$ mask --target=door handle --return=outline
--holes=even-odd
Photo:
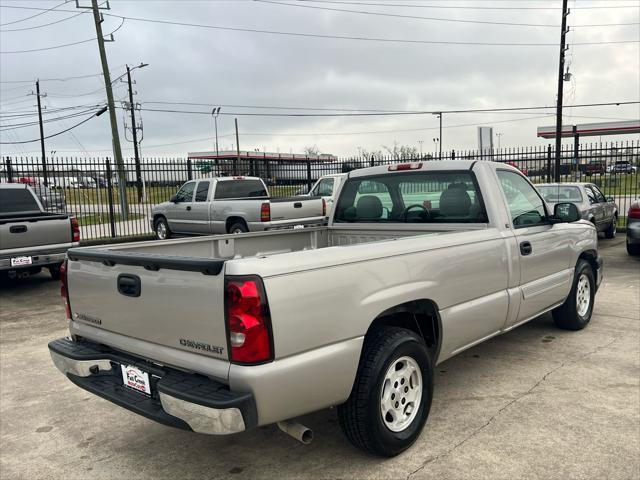
[[[19,225],[15,226],[11,226],[10,229],[10,233],[23,233],[27,231],[27,227],[24,225]]]
[[[294,208],[302,208],[302,204],[301,202],[297,202],[293,204]]]
[[[532,253],[533,249],[531,243],[528,241],[524,241],[520,243],[520,251],[523,256],[526,256]]]
[[[186,209],[187,211],[191,211],[192,207],[191,206],[187,206]]]

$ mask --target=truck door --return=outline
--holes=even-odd
[[[207,180],[202,180],[197,183],[195,190],[194,200],[192,203],[189,217],[190,223],[186,225],[189,229],[189,233],[202,234],[207,234],[211,233],[211,229],[209,213],[209,209],[210,205],[209,200],[209,194],[211,182]]]
[[[562,301],[570,290],[574,266],[569,264],[572,257],[568,237],[564,233],[565,226],[561,224],[551,224],[542,198],[525,177],[518,173],[504,169],[496,172],[511,217],[512,227],[519,251],[521,305],[517,316],[506,328],[534,317],[549,307]]]
[[[167,209],[166,214],[170,229],[174,232],[179,233],[189,233],[190,213],[192,206],[196,181],[189,181],[182,186],[175,196],[175,203]]]
[[[599,223],[598,229],[603,229],[607,228],[612,220],[614,213],[615,207],[613,202],[608,202],[606,198],[599,188],[595,185],[588,185],[587,188],[591,187],[595,196],[597,206],[601,216],[599,220],[600,224]]]
[[[326,205],[326,215],[329,216],[331,209],[333,205],[333,194],[335,190],[335,179],[330,177],[326,177],[319,180],[319,181],[310,192],[310,196],[318,196],[322,197],[325,201]]]

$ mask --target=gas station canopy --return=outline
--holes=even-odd
[[[577,134],[581,137],[586,136],[592,136],[615,135],[640,133],[640,120],[635,120],[631,121],[625,121],[568,125],[563,125],[562,130],[562,137],[572,137]],[[552,139],[556,137],[556,126],[537,127],[537,137]]]

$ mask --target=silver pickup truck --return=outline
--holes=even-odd
[[[202,433],[223,435],[274,423],[304,442],[312,433],[292,418],[335,405],[342,430],[353,444],[374,455],[393,456],[408,448],[422,431],[431,405],[434,366],[482,341],[508,331],[550,310],[559,328],[578,330],[589,324],[603,271],[594,224],[581,220],[574,204],[558,202],[553,213],[528,179],[512,166],[484,161],[445,161],[396,164],[351,171],[342,185],[327,227],[71,249],[62,290],[68,305],[70,336],[48,344],[54,364],[77,386],[158,422]]]
[[[304,196],[285,198],[270,198],[265,183],[258,177],[219,177],[207,178],[186,182],[170,200],[153,207],[151,218],[152,227],[158,239],[168,239],[174,234],[203,235],[260,231],[306,225],[320,225],[324,222],[326,213],[326,203],[319,197]]]
[[[65,259],[66,251],[71,247],[80,245],[80,229],[76,218],[65,214],[46,213],[38,197],[29,185],[18,183],[0,183],[0,271],[12,277],[24,277],[39,272],[43,267],[47,267],[54,280],[60,277],[60,267]]]

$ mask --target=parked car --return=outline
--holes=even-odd
[[[636,171],[636,167],[635,167],[628,161],[616,161],[612,168],[612,173],[616,173],[631,174],[635,172]]]
[[[629,255],[640,255],[640,198],[636,198],[631,205],[627,213],[626,228],[626,247]]]
[[[19,177],[16,182],[20,183],[25,184],[33,187],[34,186],[38,184],[38,180],[34,177],[30,177],[28,176],[26,177]]]
[[[63,191],[59,189],[54,189],[47,187],[42,184],[39,184],[32,188],[34,192],[38,197],[42,205],[45,210],[51,210],[64,211],[66,207],[65,197]]]
[[[336,405],[340,424],[350,442],[373,455],[394,456],[406,449],[418,438],[430,411],[435,365],[489,338],[508,331],[550,310],[559,329],[580,330],[590,322],[603,271],[595,227],[580,219],[574,203],[557,203],[553,213],[527,178],[511,166],[487,161],[438,161],[386,165],[352,171],[346,177],[327,226],[246,234],[77,248],[71,250],[63,283],[71,336],[48,344],[54,364],[76,385],[146,417],[168,425],[207,434],[231,434],[274,423],[303,442],[311,438],[310,430],[289,419]],[[77,412],[71,408],[65,418],[72,422]]]
[[[80,188],[96,188],[97,184],[95,179],[91,177],[81,177],[78,179],[79,187]]]
[[[600,175],[605,173],[605,164],[601,162],[590,162],[592,163],[588,163],[583,166],[583,170],[586,175],[589,176],[596,174],[596,175],[600,174]]]
[[[236,176],[232,177],[206,178],[186,182],[171,199],[152,208],[152,227],[158,239],[169,239],[174,233],[179,234],[205,235],[267,230],[305,225],[322,224],[325,216],[325,204],[321,198],[304,196],[284,198],[270,198],[265,184],[260,178]]]
[[[325,201],[326,207],[326,215],[329,216],[331,212],[334,202],[340,187],[347,175],[345,172],[341,174],[335,174],[325,175],[319,178],[310,191],[309,196],[320,197]]]
[[[37,273],[44,267],[48,268],[53,278],[59,278],[61,266],[65,258],[66,251],[71,247],[79,245],[80,231],[76,218],[67,215],[45,212],[37,195],[28,185],[16,183],[0,183],[0,272],[6,273],[11,277],[23,277]]]
[[[577,206],[582,218],[591,222],[595,225],[598,231],[605,233],[606,238],[614,238],[616,234],[619,211],[613,197],[605,197],[599,187],[590,183],[549,183],[535,185],[552,208],[556,203],[563,202],[571,202]]]

